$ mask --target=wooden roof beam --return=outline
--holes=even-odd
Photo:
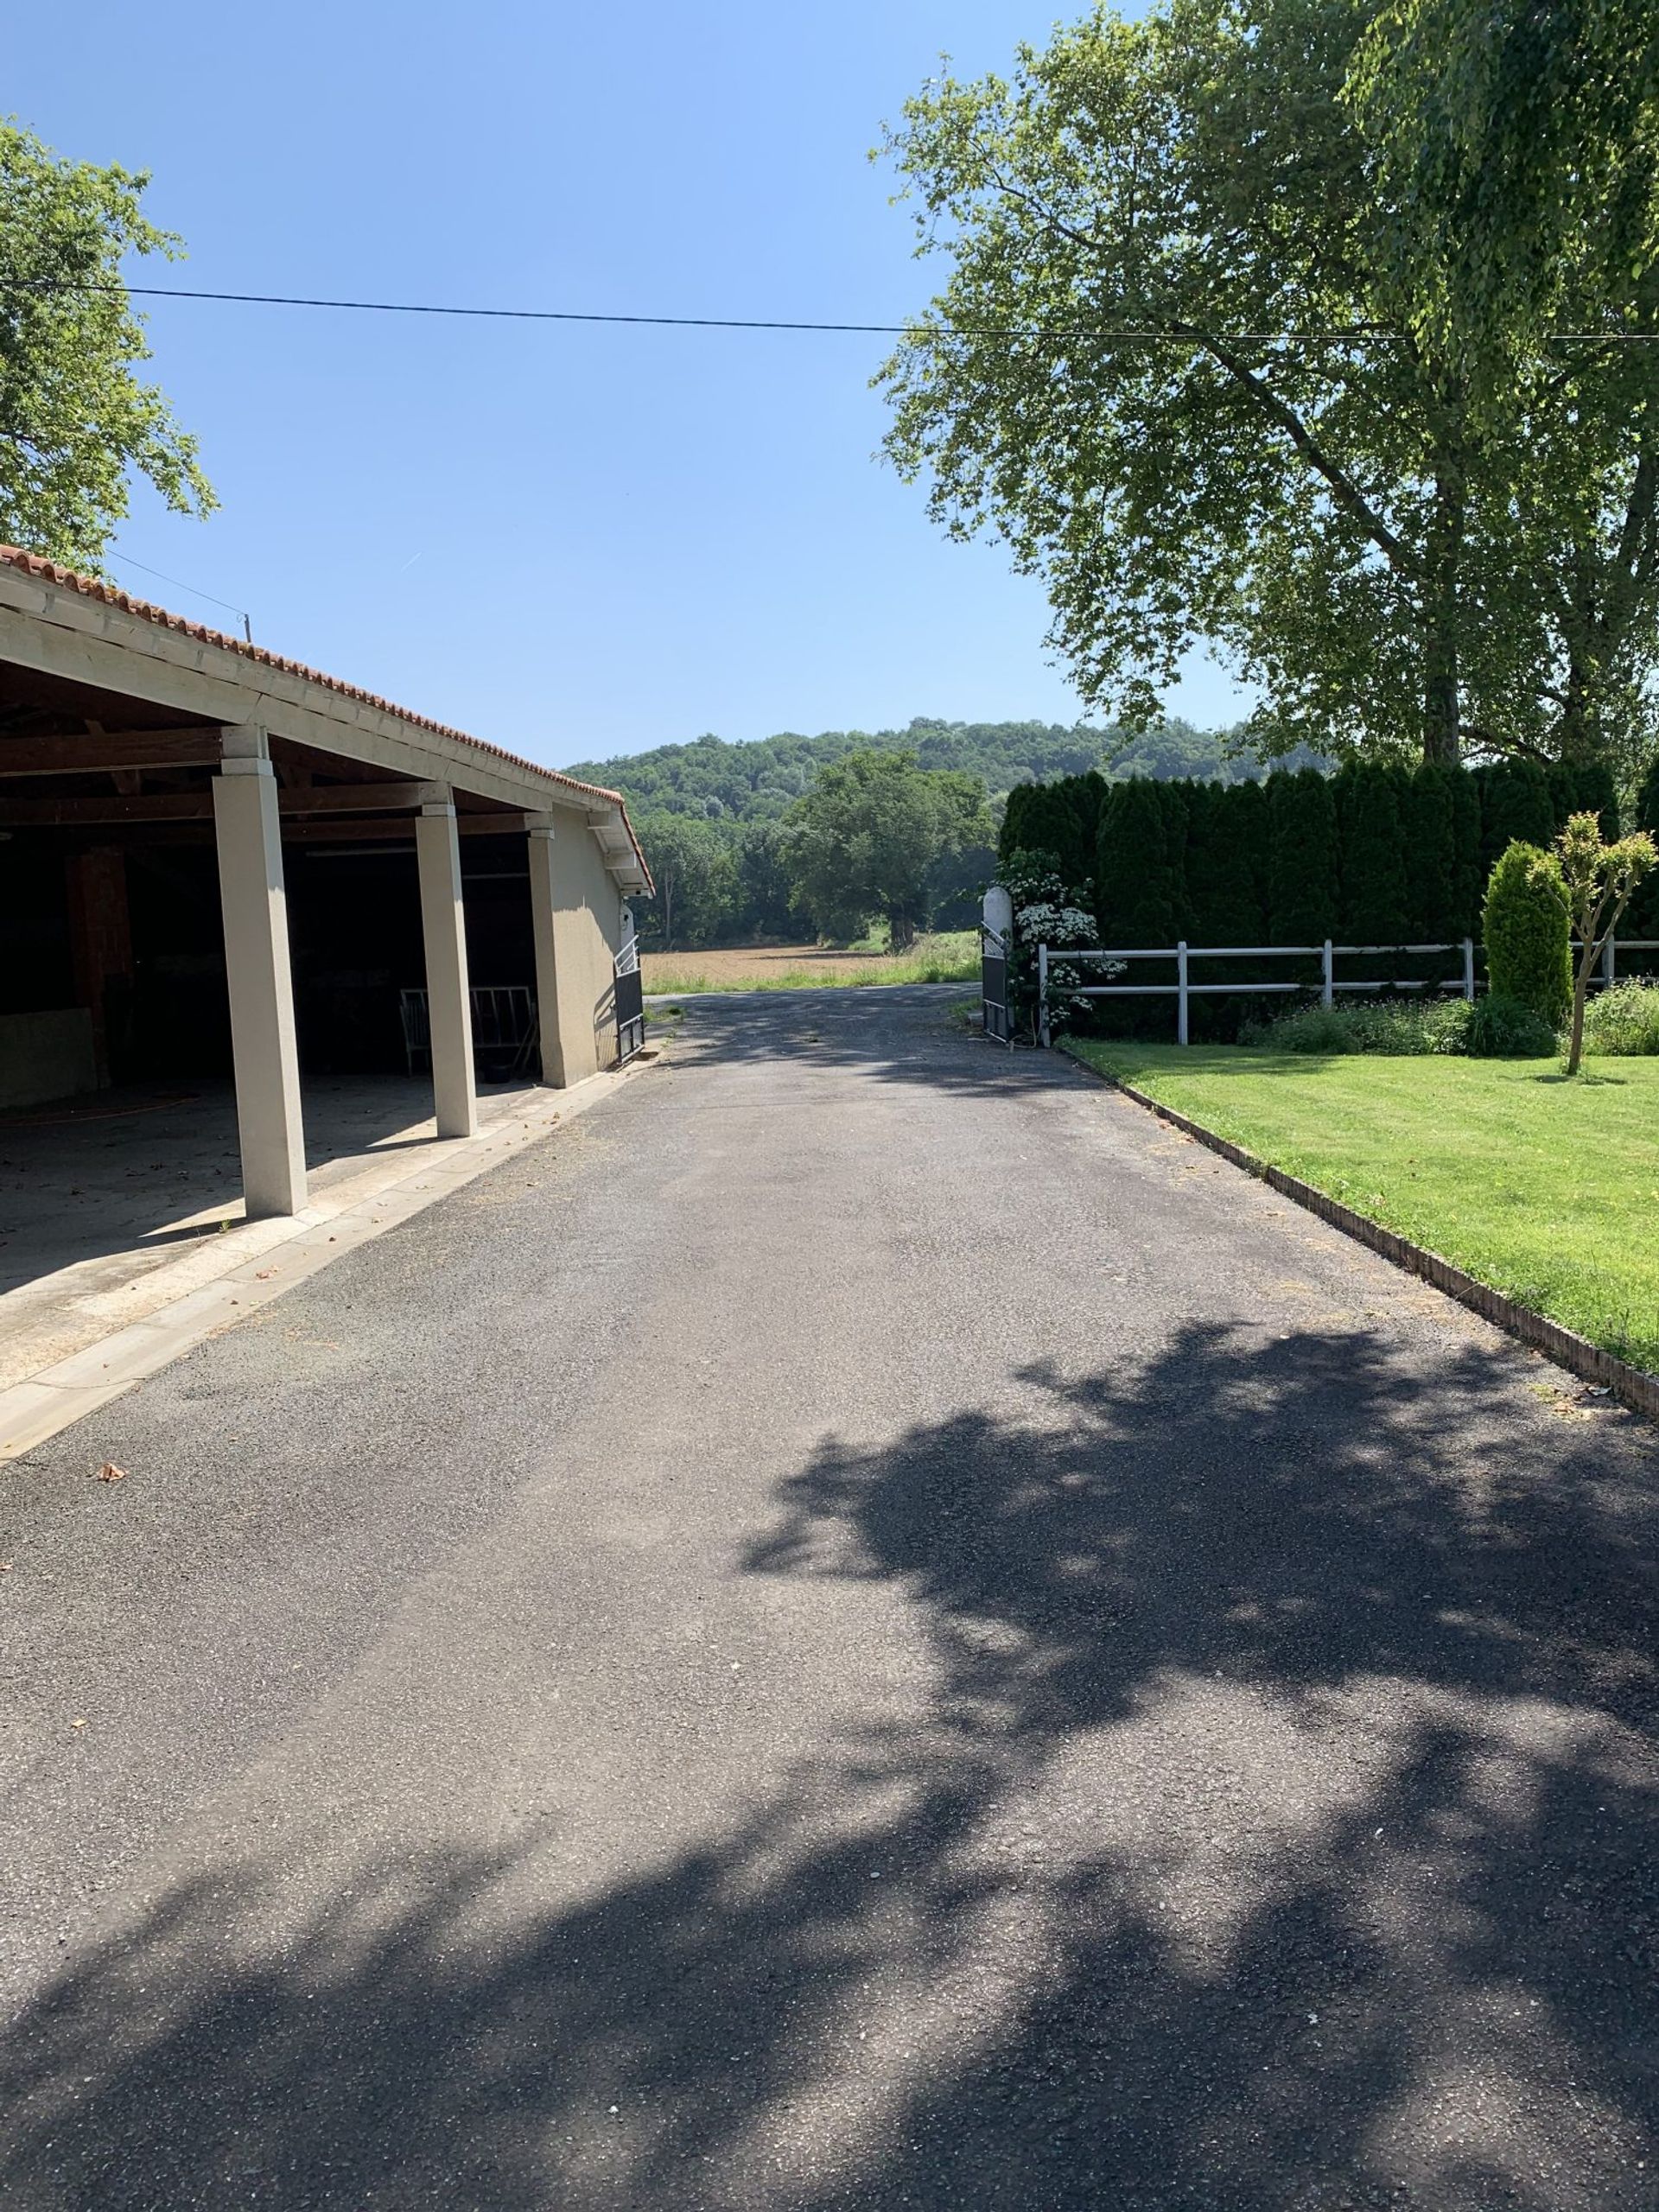
[[[222,753],[222,734],[219,728],[186,728],[145,731],[80,733],[65,735],[0,735],[0,779],[44,775],[92,773],[218,764]]]

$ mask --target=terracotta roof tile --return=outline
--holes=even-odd
[[[10,545],[0,545],[0,563],[111,606],[156,625],[233,653],[243,659],[293,675],[533,773],[551,779],[574,792],[616,804],[643,867],[643,855],[620,793],[539,766],[469,734],[410,711],[371,692],[241,639],[181,617],[111,584]]]

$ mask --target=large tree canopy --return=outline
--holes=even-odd
[[[991,873],[994,830],[982,784],[974,778],[948,771],[924,771],[909,753],[867,750],[826,767],[786,819],[785,865],[796,887],[796,899],[827,936],[855,936],[878,917],[887,920],[894,950],[906,947],[947,892],[946,863],[969,852],[983,855],[985,874]]]
[[[1644,0],[1385,0],[1362,43],[1349,90],[1358,119],[1382,156],[1383,192],[1410,216],[1396,235],[1408,282],[1406,308],[1413,328],[1485,355],[1494,371],[1520,346],[1572,332],[1655,328],[1655,277],[1659,272],[1659,10]]]
[[[895,410],[888,448],[903,473],[929,480],[933,512],[954,533],[1000,532],[1020,568],[1046,579],[1054,612],[1052,636],[1090,703],[1147,723],[1188,648],[1207,638],[1262,692],[1262,739],[1456,759],[1465,745],[1546,756],[1602,753],[1625,740],[1653,669],[1659,541],[1649,462],[1650,363],[1607,347],[1527,360],[1497,396],[1472,387],[1465,354],[1408,320],[1402,211],[1378,191],[1378,158],[1345,92],[1376,0],[1174,0],[1134,25],[1102,9],[1039,53],[1024,48],[1010,80],[935,81],[910,104],[889,147],[919,212],[920,249],[950,259],[945,290],[882,373]]]
[[[143,327],[121,280],[124,254],[174,256],[178,241],[146,221],[140,210],[145,175],[60,160],[15,124],[0,122],[0,537],[73,566],[97,571],[114,528],[127,512],[131,476],[143,475],[177,511],[204,512],[215,503],[190,437],[176,426],[162,394],[136,372],[149,355]]]

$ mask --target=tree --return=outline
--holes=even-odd
[[[658,813],[642,817],[636,825],[657,889],[648,911],[664,950],[671,950],[715,937],[730,910],[735,887],[735,868],[730,838],[712,823],[690,817]]]
[[[1375,0],[1173,0],[1133,25],[1101,9],[1039,54],[1023,48],[1011,80],[937,81],[910,103],[888,146],[919,209],[920,251],[950,257],[949,282],[881,374],[895,412],[887,448],[904,475],[929,480],[931,512],[956,536],[999,532],[1020,569],[1045,578],[1054,613],[1051,635],[1086,698],[1139,725],[1151,719],[1186,649],[1208,638],[1265,696],[1252,728],[1262,743],[1406,753],[1451,766],[1467,740],[1487,751],[1591,754],[1624,744],[1659,650],[1659,518],[1653,444],[1659,422],[1647,348],[1596,346],[1527,360],[1504,380],[1478,373],[1462,341],[1407,327],[1413,207],[1377,191],[1377,154],[1345,89]]]
[[[1568,912],[1556,855],[1518,839],[1509,845],[1493,868],[1484,896],[1482,923],[1490,987],[1493,998],[1518,1004],[1546,1024],[1552,1033],[1559,1030],[1569,1010],[1572,992]]]
[[[1570,1077],[1579,1073],[1582,1054],[1584,1020],[1589,981],[1639,882],[1659,861],[1659,849],[1644,830],[1611,842],[1604,840],[1597,814],[1586,811],[1572,815],[1556,842],[1557,880],[1570,926],[1580,943],[1573,978],[1571,1026],[1566,1071]]]
[[[887,921],[893,949],[904,950],[931,918],[931,897],[942,862],[974,847],[989,848],[995,838],[983,785],[977,779],[948,771],[923,771],[912,753],[864,749],[824,769],[786,817],[786,861],[797,900],[826,936],[855,937],[877,917]]]
[[[1462,345],[1497,372],[1563,315],[1577,318],[1589,293],[1615,300],[1643,287],[1659,266],[1659,43],[1649,0],[1388,0],[1362,41],[1348,96],[1382,157],[1384,190],[1413,217],[1395,235],[1410,282],[1413,327]]]
[[[174,511],[204,514],[216,504],[191,438],[176,426],[162,392],[135,372],[149,356],[143,319],[133,309],[120,274],[124,254],[178,256],[179,240],[149,223],[140,211],[146,175],[61,160],[16,124],[0,122],[0,537],[72,566],[98,572],[112,532],[128,511],[130,477],[146,477]]]

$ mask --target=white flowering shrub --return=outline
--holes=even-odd
[[[1052,1033],[1073,1025],[1090,1002],[1077,994],[1084,984],[1110,982],[1125,971],[1122,962],[1070,963],[1062,957],[1065,950],[1093,950],[1099,944],[1098,925],[1089,902],[1090,887],[1087,883],[1072,891],[1062,881],[1055,855],[1042,852],[1015,852],[1001,871],[1001,880],[1009,891],[1014,908],[1014,938],[1009,963],[1009,1001],[1012,1020],[1035,1043],[1039,1022],[1038,947],[1046,943],[1049,946],[1048,995],[1049,1026]]]

